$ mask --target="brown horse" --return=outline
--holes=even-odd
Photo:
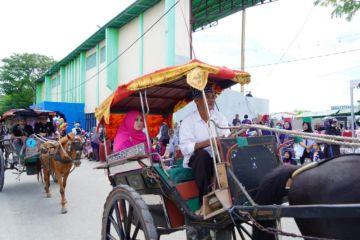
[[[51,195],[49,188],[50,184],[50,176],[52,172],[54,172],[60,188],[61,200],[61,213],[67,213],[65,193],[66,183],[67,185],[67,179],[72,170],[73,166],[79,166],[81,162],[80,161],[82,150],[82,140],[81,136],[77,136],[73,133],[69,133],[69,134],[62,138],[57,142],[46,142],[41,145],[41,153],[40,157],[42,165],[43,172],[45,185],[44,188],[46,194],[50,199]]]

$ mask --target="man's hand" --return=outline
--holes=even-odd
[[[196,150],[208,147],[209,145],[210,147],[210,139],[203,141],[195,144],[195,150]],[[220,140],[217,136],[214,140],[217,145],[220,145]]]

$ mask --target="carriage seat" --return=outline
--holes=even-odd
[[[194,180],[194,176],[193,171],[191,168],[184,168],[182,164],[183,160],[184,159],[179,159],[181,160],[177,160],[177,162],[176,166],[170,169],[166,170],[162,169],[161,166],[157,166],[155,167],[157,171],[164,179],[168,179],[172,181],[172,183],[176,185],[176,184],[180,183]],[[166,171],[169,176],[168,178],[164,171]]]
[[[176,166],[170,169],[166,170],[159,165],[154,166],[156,170],[167,183],[172,183],[176,188],[179,193],[190,209],[194,212],[200,208],[200,204],[198,195],[199,195],[198,189],[195,183],[194,178],[193,170],[190,168],[184,168],[182,164],[184,159],[181,159],[177,161]],[[169,177],[165,174],[164,170],[169,175]]]

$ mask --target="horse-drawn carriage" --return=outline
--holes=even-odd
[[[55,182],[59,182],[61,198],[61,213],[67,213],[66,207],[65,190],[67,178],[75,166],[79,166],[83,145],[83,140],[81,136],[76,136],[72,133],[58,139],[50,134],[56,132],[52,124],[47,122],[48,118],[55,116],[55,112],[43,110],[21,109],[14,109],[6,112],[2,115],[2,120],[8,129],[13,129],[12,136],[8,133],[2,137],[1,141],[0,158],[0,191],[2,190],[5,176],[5,170],[14,170],[18,177],[25,172],[29,175],[33,175],[38,174],[44,181],[44,189],[47,197],[52,197],[49,188],[50,182],[49,177],[51,176]],[[17,119],[22,122],[21,127],[17,123]],[[31,125],[36,127],[34,132]],[[16,131],[21,131],[17,135]],[[39,119],[39,123],[35,124]]]
[[[102,239],[137,239],[141,236],[146,239],[157,239],[162,235],[185,229],[187,239],[217,239],[256,238],[241,224],[246,223],[276,235],[283,233],[277,228],[265,228],[258,224],[258,220],[278,220],[282,217],[293,217],[299,219],[320,219],[347,218],[358,224],[360,215],[359,197],[340,202],[330,202],[344,205],[316,205],[322,203],[327,204],[326,198],[307,205],[287,206],[279,205],[286,190],[284,185],[296,167],[287,167],[287,176],[280,179],[281,185],[277,190],[273,185],[272,193],[280,195],[280,202],[269,202],[264,199],[267,195],[259,191],[259,186],[265,175],[281,165],[276,153],[277,148],[275,138],[270,136],[244,138],[240,137],[220,138],[220,144],[210,140],[211,145],[216,183],[214,189],[202,199],[198,198],[199,193],[194,180],[194,175],[191,168],[182,168],[182,157],[177,157],[175,166],[167,167],[166,159],[160,157],[159,162],[154,161],[153,154],[146,153],[144,145],[138,145],[117,153],[107,153],[106,163],[97,167],[97,169],[105,169],[113,189],[108,195],[104,208],[102,223]],[[119,86],[116,91],[97,108],[96,115],[106,134],[107,139],[113,139],[116,131],[126,112],[132,109],[140,109],[143,114],[148,145],[159,129],[159,125],[164,121],[171,125],[173,113],[191,102],[191,87],[202,91],[202,97],[206,99],[204,89],[207,84],[217,84],[219,92],[236,84],[247,84],[250,80],[249,74],[222,67],[216,67],[195,60],[187,64],[158,71],[139,78],[127,84]],[[212,130],[215,123],[210,120],[207,122],[210,138],[214,140],[218,133]],[[322,233],[313,232],[317,236],[325,237],[350,236],[346,235],[327,234],[324,228]],[[199,200],[203,203],[203,215],[194,214],[201,206]],[[359,161],[358,156],[352,156],[352,161]],[[272,235],[268,235],[263,239],[271,239]],[[303,230],[303,234],[310,232]],[[297,178],[293,182],[297,184]],[[355,228],[349,228],[352,232]]]
[[[33,134],[33,127],[29,131],[27,127],[29,122],[32,126],[40,115],[48,117],[54,115],[55,113],[48,111],[25,109],[13,109],[6,112],[2,116],[2,128],[7,130],[2,131],[0,143],[1,150],[0,155],[0,190],[1,192],[4,182],[5,174],[5,170],[15,170],[19,177],[22,173],[26,172],[27,175],[35,175],[40,171],[41,167],[39,156],[40,156],[40,144],[39,137]],[[17,119],[23,119],[25,122],[25,128],[20,131],[27,132],[27,135],[11,137],[10,131],[17,123]]]

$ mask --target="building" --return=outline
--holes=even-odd
[[[93,126],[95,109],[116,87],[144,74],[166,67],[184,63],[191,59],[191,37],[192,31],[188,32],[188,28],[194,31],[242,9],[271,1],[257,0],[251,1],[234,1],[230,0],[218,1],[211,4],[200,0],[186,1],[164,0],[138,0],[106,24],[55,65],[42,77],[36,82],[36,101],[37,107],[42,102],[84,103],[84,110],[87,122],[85,127],[88,129]]]

